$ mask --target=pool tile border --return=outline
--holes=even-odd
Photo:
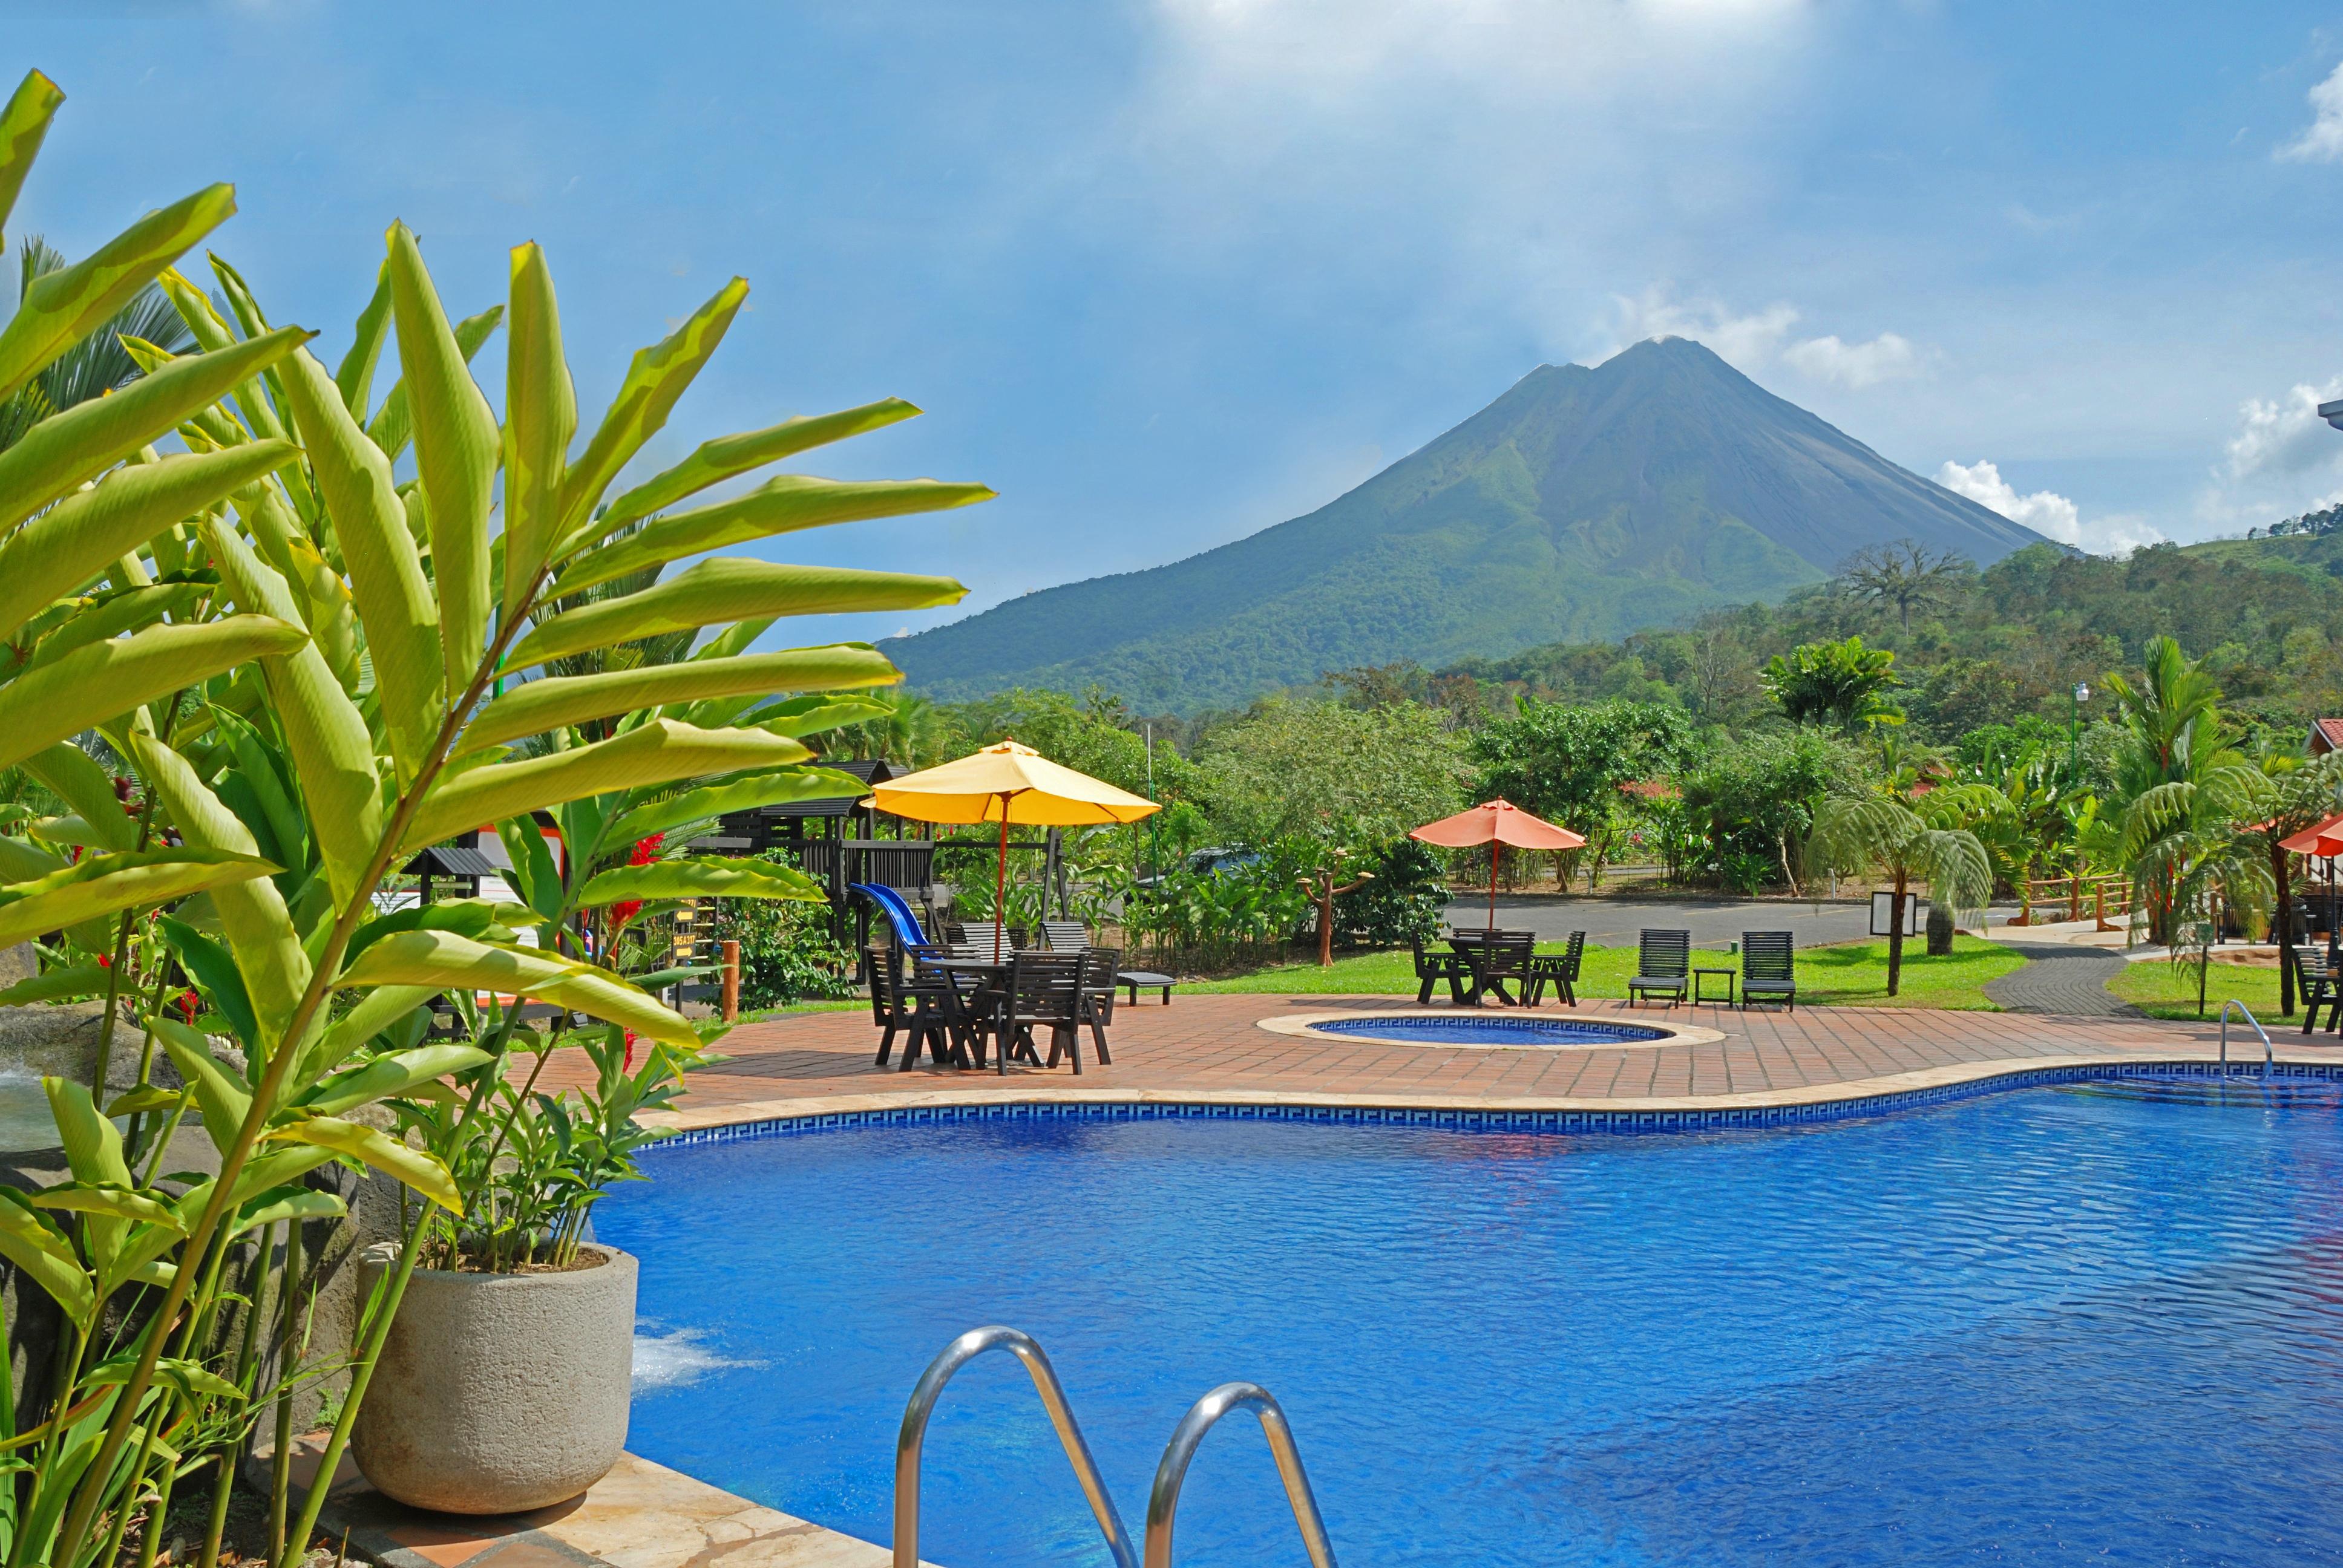
[[[1341,1095],[1241,1095],[1220,1098],[1091,1094],[1081,1098],[1011,1099],[994,1095],[940,1099],[940,1102],[827,1111],[812,1108],[682,1130],[659,1146],[671,1148],[858,1128],[979,1121],[1213,1120],[1309,1121],[1347,1125],[1386,1125],[1502,1132],[1662,1132],[1815,1124],[1859,1118],[2028,1087],[2150,1075],[2199,1080],[2223,1076],[2217,1062],[2203,1060],[2126,1057],[2025,1064],[1976,1064],[1981,1070],[1942,1081],[1793,1101],[1701,1107],[1623,1104],[1613,1107],[1468,1107],[1453,1104],[1345,1102]],[[2274,1078],[2314,1081],[2343,1081],[2343,1062],[2288,1060],[2275,1066]],[[1960,1069],[1903,1076],[1940,1080]]]

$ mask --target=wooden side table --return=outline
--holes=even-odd
[[[1725,982],[1726,993],[1722,1000],[1728,1007],[1735,1004],[1738,970],[1733,968],[1695,968],[1692,970],[1693,981],[1692,1001],[1695,1004],[1718,999],[1705,997],[1702,983],[1704,977],[1722,977]]]

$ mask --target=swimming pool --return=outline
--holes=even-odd
[[[860,1129],[653,1151],[651,1182],[618,1191],[598,1211],[598,1235],[642,1256],[643,1368],[629,1447],[721,1486],[871,1541],[888,1540],[892,1440],[907,1393],[926,1362],[960,1329],[993,1322],[1027,1329],[1050,1351],[1131,1530],[1165,1439],[1195,1396],[1235,1377],[1265,1383],[1288,1409],[1338,1553],[1345,1564],[2297,1563],[2343,1561],[2343,1523],[2328,1501],[2343,1473],[2343,1119],[2332,1092],[2078,1085],[2019,1091],[1836,1125],[1656,1136],[1515,1134],[1266,1121],[1041,1120]],[[928,1440],[923,1556],[956,1568],[1108,1561],[1022,1371],[999,1355],[970,1364],[948,1391]],[[1192,1565],[1302,1561],[1259,1432],[1240,1417],[1206,1441],[1182,1496],[1178,1561]]]

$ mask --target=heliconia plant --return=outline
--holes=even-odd
[[[21,767],[67,808],[34,835],[0,834],[0,944],[47,939],[44,997],[103,996],[108,1050],[119,1014],[139,1031],[140,1087],[102,1106],[106,1079],[47,1086],[72,1180],[30,1197],[0,1189],[0,1254],[56,1302],[68,1327],[65,1372],[42,1412],[0,1401],[0,1532],[6,1563],[82,1567],[119,1550],[142,1508],[151,1564],[173,1483],[216,1460],[209,1558],[216,1553],[233,1456],[272,1403],[279,1419],[278,1523],[285,1522],[285,1382],[261,1387],[254,1326],[267,1298],[293,1322],[297,1226],[342,1209],[303,1178],[335,1161],[398,1181],[419,1200],[403,1260],[360,1325],[349,1393],[307,1501],[276,1551],[301,1554],[432,1211],[456,1218],[466,1199],[448,1166],[497,1116],[511,1050],[548,1044],[519,1023],[521,1000],[548,1003],[606,1051],[628,1031],[680,1060],[702,1043],[695,1027],[581,942],[585,910],[699,896],[813,897],[787,869],[677,854],[624,864],[650,834],[679,844],[714,815],[840,790],[798,737],[877,711],[835,694],[900,678],[867,644],[754,651],[779,617],[946,606],[964,591],[947,578],[697,557],[808,528],[962,506],[991,497],[977,483],[830,480],[786,472],[724,499],[694,503],[709,488],[919,412],[897,398],[707,441],[679,463],[622,490],[617,484],[717,348],[749,294],[736,278],[634,362],[583,446],[549,266],[535,244],[513,249],[507,300],[460,320],[446,313],[413,234],[394,224],[373,295],[330,371],[303,327],[272,325],[236,269],[210,259],[218,306],[176,264],[235,210],[231,188],[215,185],[144,217],[83,261],[41,276],[0,333],[0,398],[25,383],[150,283],[165,289],[197,345],[183,356],[130,339],[142,378],[34,424],[0,458],[0,768]],[[511,848],[521,905],[388,905],[385,881],[424,848],[488,826]],[[4,225],[63,95],[35,72],[0,111],[0,225]],[[670,633],[701,639],[686,658],[548,676],[548,663]],[[159,1172],[171,1136],[192,1110],[217,1151],[218,1174],[195,1182]],[[469,362],[500,327],[507,347],[501,417],[473,379]],[[433,1149],[383,1130],[383,1101],[439,1131]],[[464,1038],[427,1039],[427,1007],[446,997]],[[603,1101],[641,1099],[619,1071],[603,1073]],[[548,850],[540,813],[561,825],[567,864]],[[159,1053],[186,1088],[148,1086]]]

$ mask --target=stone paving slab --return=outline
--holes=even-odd
[[[2028,960],[2023,967],[1986,983],[1982,989],[1989,1000],[2012,1011],[2074,1016],[2141,1017],[2140,1010],[2115,996],[2107,986],[2128,967],[2123,955],[2089,946],[2052,943],[2025,943],[2005,940],[2005,944]]]

